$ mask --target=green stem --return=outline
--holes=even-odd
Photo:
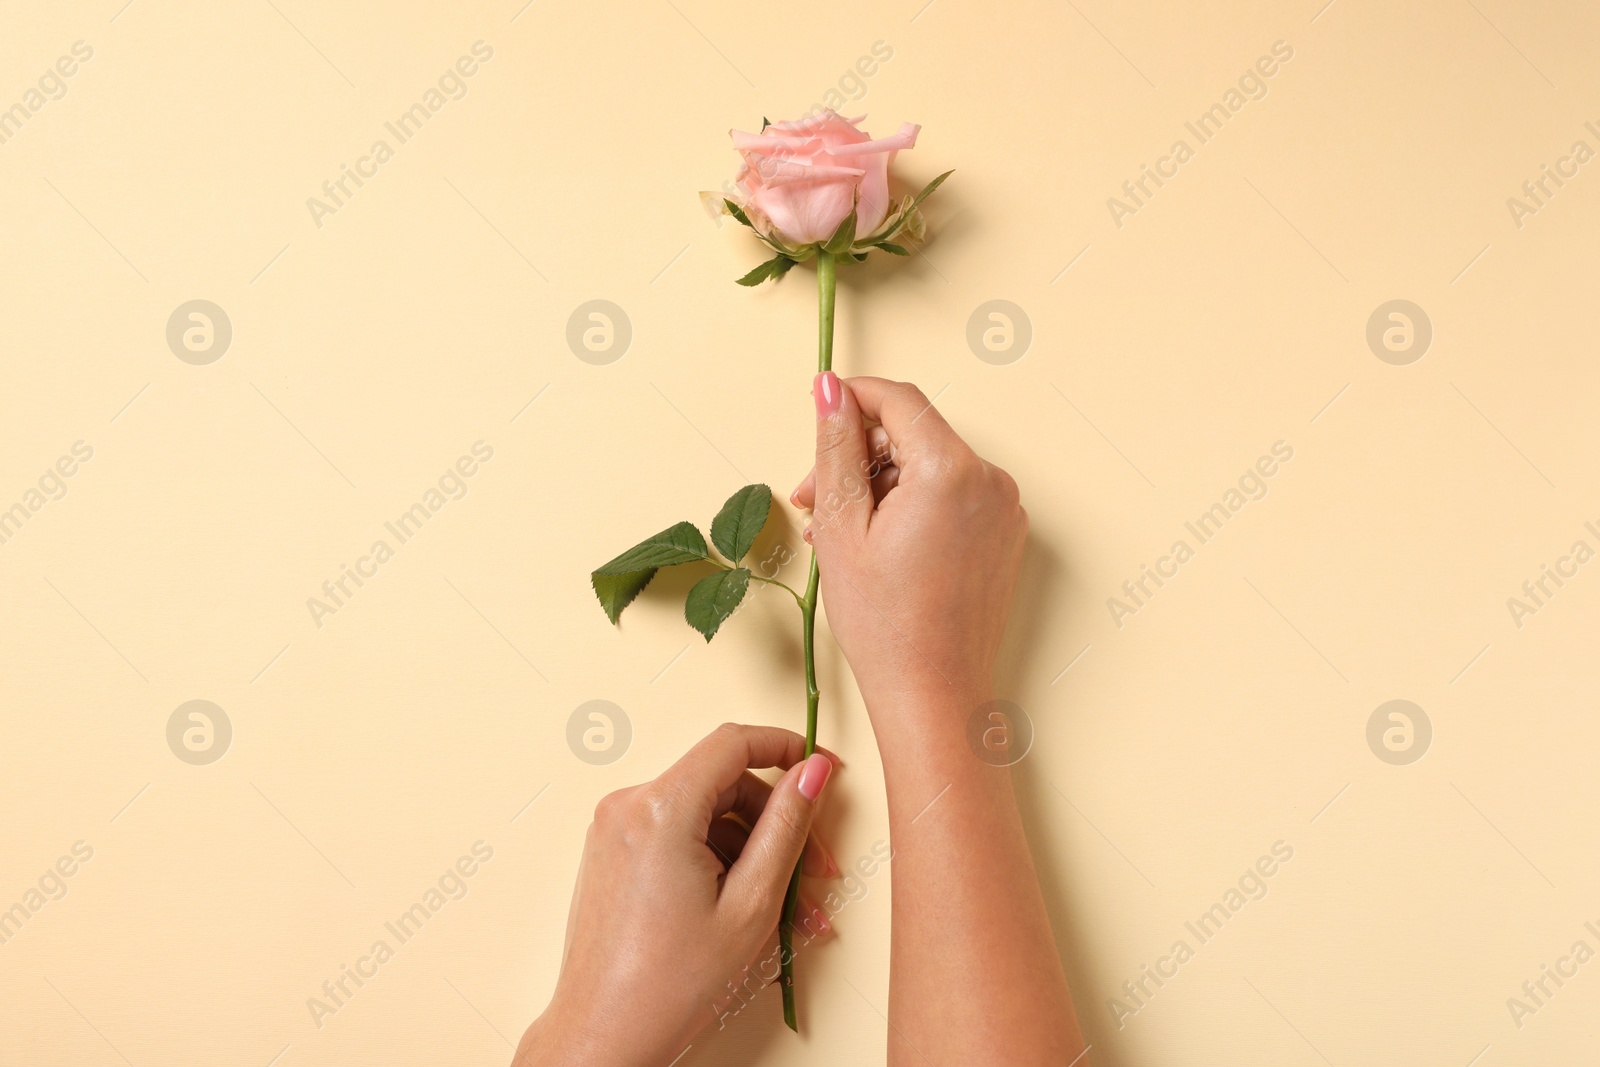
[[[825,251],[819,251],[818,257],[819,323],[818,373],[831,370],[832,362],[836,281],[836,260],[834,255]]]
[[[800,600],[807,703],[807,716],[804,753],[807,759],[815,752],[818,708],[820,695],[816,682],[814,640],[816,610],[819,600],[819,570],[816,554],[813,550],[805,596]],[[791,1030],[798,1031],[794,991],[793,958],[793,935],[801,874],[801,863],[797,862],[786,895],[779,927],[781,978],[784,1020]],[[818,257],[819,331],[818,374],[832,369],[836,282],[836,261],[833,254],[819,250]]]
[[[751,579],[755,581],[776,586],[790,593],[797,603],[804,607],[803,602],[800,594],[785,583],[777,580],[763,577],[759,575],[752,574]]]
[[[750,580],[776,586],[781,588],[788,592],[804,610],[804,605],[801,595],[785,583],[778,580],[751,573]],[[731,571],[735,569],[733,566],[708,556],[703,556],[703,560],[722,570]]]

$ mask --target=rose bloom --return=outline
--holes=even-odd
[[[793,248],[826,242],[855,209],[857,236],[871,235],[884,221],[891,203],[888,185],[888,170],[898,151],[914,147],[920,126],[906,122],[893,136],[874,140],[858,126],[866,118],[845,119],[830,108],[810,118],[770,124],[759,134],[731,131],[732,141],[745,160],[736,181],[746,211],[758,231]]]

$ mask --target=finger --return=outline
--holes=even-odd
[[[770,784],[746,770],[733,785],[719,794],[712,813],[714,818],[731,813],[736,815],[747,825],[753,825],[758,818],[771,791]]]
[[[712,821],[706,834],[706,843],[721,864],[725,872],[732,867],[745,847],[749,832],[747,828],[732,818],[719,818]]]
[[[894,446],[882,426],[874,424],[867,427],[868,459],[866,475],[871,479],[876,490],[879,476],[886,470],[894,465]],[[814,466],[792,492],[789,499],[793,506],[806,510],[813,509],[815,500],[816,474]],[[874,502],[881,501],[882,493],[876,493]]]
[[[721,900],[749,921],[764,921],[780,908],[790,877],[806,841],[823,790],[834,766],[826,757],[813,756],[791,770],[777,783],[739,858],[727,874]]]
[[[791,494],[790,501],[796,507],[807,510],[813,507],[815,496],[815,467],[813,467]]]
[[[907,451],[919,456],[931,451],[935,453],[964,443],[919,388],[913,385],[870,376],[850,378],[847,384],[864,416],[881,424],[896,449],[896,464],[905,469]]]
[[[870,462],[868,474],[873,475],[894,462],[894,451],[893,444],[886,429],[880,425],[874,424],[867,428],[868,453]]]
[[[875,500],[881,503],[882,499],[899,483],[900,469],[896,466],[889,466],[884,468],[873,477],[872,484]]]
[[[722,817],[713,820],[708,830],[706,843],[721,863],[725,874],[742,853],[750,832],[746,824],[732,817]],[[829,879],[838,877],[840,872],[830,852],[814,835],[808,838],[801,858],[802,872],[808,878]]]
[[[872,508],[869,480],[864,476],[870,466],[865,428],[861,411],[850,391],[832,371],[817,374],[814,384],[817,425],[813,535],[857,537],[866,530]]]
[[[787,769],[804,759],[805,740],[801,735],[782,728],[725,723],[697,744],[652,784],[667,800],[680,807],[685,817],[686,829],[700,839],[709,825],[722,794],[735,786],[748,768],[777,767]],[[837,762],[831,753],[824,758]]]
[[[825,910],[818,905],[803,892],[799,896],[795,919],[795,927],[802,936],[811,939],[829,933],[832,928]]]
[[[841,872],[830,850],[813,834],[808,837],[802,855],[802,873],[808,877],[823,879],[839,878]]]
[[[735,815],[745,827],[755,826],[772,792],[772,786],[747,770],[732,789],[725,791],[719,798],[713,813],[715,820],[712,824],[713,829],[725,814]],[[811,877],[826,878],[837,877],[839,870],[830,850],[813,835],[807,842],[802,859],[803,873]]]

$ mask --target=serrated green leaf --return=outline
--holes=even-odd
[[[753,224],[743,209],[737,204],[730,199],[724,198],[724,203],[729,214],[739,222],[748,227],[754,229]]]
[[[729,561],[738,564],[749,551],[755,539],[767,521],[771,505],[771,490],[766,484],[752,484],[742,488],[730,496],[712,522],[710,530],[712,542]]]
[[[630,604],[655,576],[658,568],[650,568],[645,570],[616,575],[606,575],[596,572],[591,575],[591,584],[610,622],[616,624],[624,608]]]
[[[684,521],[646,539],[597,569],[595,574],[614,575],[708,559],[709,555],[704,537],[693,523]]]
[[[688,593],[685,605],[685,616],[690,625],[702,634],[708,643],[722,624],[740,604],[746,594],[751,571],[743,567],[718,572],[699,581]]]
[[[854,209],[850,214],[841,222],[834,233],[823,245],[823,250],[836,255],[848,251],[855,238],[855,232],[857,217]]]
[[[603,609],[612,623],[616,623],[622,611],[650,583],[658,568],[691,562],[709,560],[709,554],[703,535],[691,522],[681,522],[641,542],[592,572],[591,583]]]
[[[764,262],[737,280],[737,284],[749,287],[758,285],[770,279],[780,278],[795,265],[795,261],[784,255],[778,255]]]
[[[886,241],[882,241],[877,243],[873,246],[895,255],[902,256],[909,256],[910,254],[906,249],[899,245]]]

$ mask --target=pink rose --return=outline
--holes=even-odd
[[[769,124],[758,134],[730,130],[734,146],[745,159],[736,181],[743,200],[740,205],[760,234],[795,249],[828,241],[853,209],[856,213],[855,235],[871,235],[885,220],[892,205],[887,181],[889,168],[898,151],[914,147],[920,127],[906,122],[893,136],[875,140],[857,127],[866,117],[847,120],[831,109],[801,120]]]

